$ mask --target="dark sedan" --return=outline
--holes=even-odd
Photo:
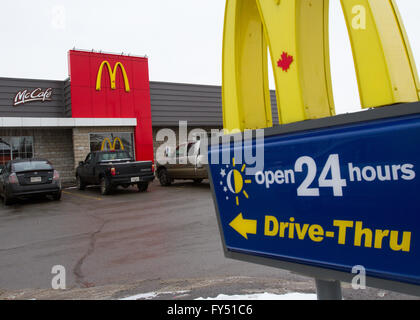
[[[7,205],[11,204],[16,198],[32,196],[47,195],[52,196],[54,200],[60,200],[62,191],[60,178],[59,174],[48,160],[42,159],[23,159],[10,161],[2,168],[0,168],[0,195],[2,196],[4,204]]]

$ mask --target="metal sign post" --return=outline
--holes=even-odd
[[[320,300],[342,300],[341,284],[340,281],[329,281],[317,279],[315,279],[316,285],[317,295],[317,299]]]

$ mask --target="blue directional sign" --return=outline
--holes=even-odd
[[[227,251],[351,273],[353,266],[360,265],[365,267],[367,276],[419,285],[420,277],[420,114],[414,114],[383,119],[350,123],[287,133],[272,131],[263,138],[254,140],[252,146],[238,143],[212,144],[209,148],[209,169],[218,217],[224,244]],[[253,155],[263,152],[263,166],[245,162],[244,153],[252,150]],[[214,161],[228,150],[229,162]]]

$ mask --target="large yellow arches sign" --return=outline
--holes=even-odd
[[[329,45],[329,0],[227,0],[225,16],[223,54],[223,113],[224,127],[227,131],[266,128],[272,126],[272,120],[268,81],[267,46],[270,51],[276,88],[278,111],[280,123],[288,123],[331,116],[335,114],[330,72]],[[351,42],[362,107],[368,108],[401,103],[419,101],[419,91],[420,87],[417,71],[403,24],[395,0],[341,0]]]
[[[128,77],[125,69],[122,63],[121,62],[117,62],[112,70],[110,63],[107,61],[103,61],[100,66],[97,75],[96,88],[97,92],[101,90],[101,84],[104,65],[105,66],[107,67],[111,83],[111,89],[115,90],[116,88],[116,79],[118,68],[118,66],[121,71],[123,76],[125,89],[126,92],[130,92],[130,87]]]

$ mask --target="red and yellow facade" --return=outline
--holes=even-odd
[[[71,88],[71,109],[73,118],[133,118],[137,120],[134,135],[136,160],[153,160],[153,143],[148,63],[148,59],[144,57],[137,57],[72,50],[69,54],[69,68]]]

